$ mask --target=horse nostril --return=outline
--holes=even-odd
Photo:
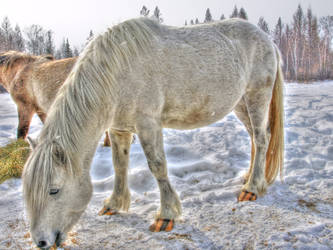
[[[41,248],[46,246],[47,244],[47,242],[42,240],[43,241],[39,241],[37,247]]]

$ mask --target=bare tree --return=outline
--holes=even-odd
[[[333,57],[331,49],[332,42],[333,36],[333,16],[326,16],[321,18],[320,19],[320,24],[323,35],[321,42],[320,48],[321,54],[321,62],[322,66],[321,73],[321,77],[325,79],[328,78],[332,77],[333,73],[332,66]]]
[[[14,43],[13,48],[14,46],[14,50],[20,51],[24,51],[25,49],[25,41],[22,34],[20,27],[17,25],[16,24],[14,31],[14,41],[13,41]]]
[[[13,46],[14,37],[13,36],[13,32],[9,18],[6,16],[5,16],[1,24],[1,28],[2,44],[2,50],[9,50],[14,49]]]
[[[28,39],[27,40],[27,49],[31,54],[40,55],[45,53],[45,33],[46,33],[43,28],[39,25],[33,24],[25,30],[25,33]]]

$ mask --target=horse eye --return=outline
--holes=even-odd
[[[49,193],[50,195],[54,195],[58,193],[59,191],[59,189],[50,189]]]

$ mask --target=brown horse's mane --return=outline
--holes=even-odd
[[[9,51],[1,53],[0,54],[0,66],[4,66],[5,71],[6,70],[12,68],[16,63],[22,61],[20,62],[28,63],[43,59],[46,60],[54,60],[54,57],[51,55],[45,55],[37,56],[24,53],[16,51]]]

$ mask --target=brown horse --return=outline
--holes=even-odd
[[[9,51],[0,54],[0,83],[10,94],[17,106],[19,122],[17,132],[17,138],[26,138],[32,117],[36,113],[44,124],[47,112],[52,104],[59,89],[62,85],[76,62],[77,58],[71,58],[56,60],[50,55],[39,56],[35,56],[15,51]],[[104,141],[104,145],[110,145],[110,144],[107,134]]]

